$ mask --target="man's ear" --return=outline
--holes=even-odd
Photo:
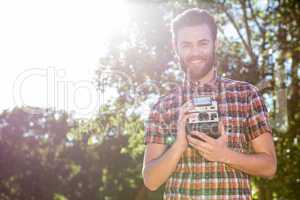
[[[215,39],[214,43],[215,47],[216,50],[220,48],[220,44],[218,39]]]
[[[178,57],[179,53],[178,55],[178,50],[176,42],[173,40],[172,43],[172,47],[175,54],[176,55],[174,55],[176,60],[179,60],[179,55]]]

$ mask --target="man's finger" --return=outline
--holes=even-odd
[[[228,137],[225,132],[225,128],[222,119],[219,123],[219,128],[218,126],[219,130],[219,131],[221,135],[218,139],[221,140],[223,140],[226,144],[228,140]]]
[[[187,101],[180,107],[185,108],[187,108],[192,106],[192,102],[191,101]]]
[[[193,144],[194,145],[198,147],[196,148],[202,151],[208,152],[211,151],[211,145],[205,142],[198,139],[194,138],[190,135],[188,135],[188,139],[189,143]]]
[[[220,120],[218,125],[218,129],[221,135],[226,135],[225,132],[225,130],[224,125],[222,120]]]
[[[189,143],[193,144],[197,146],[200,146],[200,142],[202,142],[198,139],[194,138],[190,135],[187,136]]]
[[[204,153],[208,154],[209,152],[207,149],[203,148],[202,147],[191,142],[189,144],[195,149],[202,154],[203,153]]]
[[[192,131],[191,134],[196,136],[197,137],[198,137],[206,142],[210,143],[214,141],[216,139],[214,139],[206,134],[198,131]]]
[[[189,113],[189,109],[190,110],[193,108],[191,104],[188,102],[185,103],[180,107],[176,109],[179,111],[179,115],[184,115]]]

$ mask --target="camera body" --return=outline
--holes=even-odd
[[[189,135],[192,131],[197,131],[202,132],[213,138],[218,138],[220,135],[218,128],[219,119],[218,110],[218,106],[217,101],[213,100],[214,99],[210,96],[200,96],[192,99],[193,109],[192,109],[188,112],[191,113],[188,119],[187,118],[186,130]]]

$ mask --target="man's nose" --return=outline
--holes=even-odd
[[[198,46],[194,46],[192,49],[191,53],[193,56],[197,56],[202,54],[202,49]]]

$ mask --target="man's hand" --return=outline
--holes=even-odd
[[[204,133],[196,131],[193,131],[190,136],[189,134],[187,137],[188,139],[188,143],[193,147],[198,150],[201,155],[206,159],[210,161],[215,161],[224,162],[226,157],[226,151],[227,153],[229,149],[227,146],[227,137],[225,134],[224,127],[221,121],[219,124],[219,130],[221,134],[221,136],[217,139],[215,139],[209,136]],[[194,137],[191,136],[193,135]],[[200,139],[195,139],[198,138]]]
[[[188,144],[187,138],[186,135],[187,135],[186,130],[186,123],[190,113],[189,112],[192,108],[192,103],[188,101],[182,105],[179,109],[179,115],[177,123],[177,137],[175,142],[175,146],[176,145],[183,151],[187,148]]]
[[[166,148],[166,145],[161,144],[157,144],[151,143],[146,146],[144,157],[143,170],[143,176],[144,182],[146,187],[153,191],[163,184],[175,170],[180,159],[183,153],[186,149],[188,145],[185,128],[186,124],[186,121],[189,116],[189,111],[192,107],[191,103],[188,102],[179,108],[179,114],[177,124],[177,135],[175,143],[169,148]]]
[[[242,171],[251,175],[266,177],[272,178],[276,172],[277,163],[275,150],[271,134],[267,132],[259,136],[251,141],[254,152],[253,154],[248,154],[236,152],[230,149],[227,145],[227,137],[225,133],[223,124],[219,122],[219,129],[221,136],[217,139],[210,137],[204,133],[198,132],[192,132],[193,136],[200,138],[196,139],[189,135],[188,136],[188,140],[189,144],[199,151],[200,154],[206,159],[210,161],[215,161],[222,162],[229,165],[234,168]]]

